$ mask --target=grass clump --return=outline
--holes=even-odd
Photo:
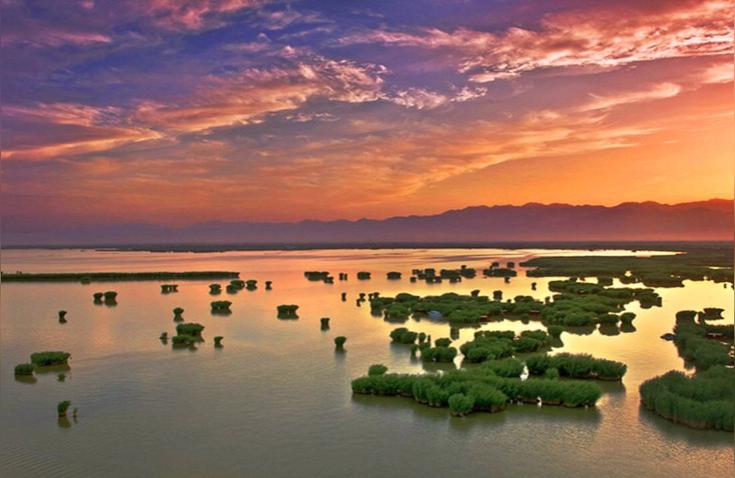
[[[29,363],[22,363],[15,366],[14,371],[14,375],[19,376],[32,376],[34,372],[35,368],[33,364]]]
[[[183,323],[177,325],[176,328],[177,335],[185,335],[189,336],[200,337],[202,332],[205,327],[198,323]]]
[[[277,314],[278,318],[285,319],[298,319],[297,311],[300,307],[298,305],[290,304],[282,304],[277,306]]]
[[[338,336],[334,338],[335,347],[339,350],[343,349],[345,342],[346,344],[347,338],[344,336]]]
[[[210,304],[212,313],[229,313],[232,302],[225,300],[219,301],[212,301]]]
[[[679,371],[671,371],[663,375],[643,382],[639,389],[642,404],[648,409],[669,420],[695,428],[733,431],[735,407],[735,369],[716,365],[691,377]]]
[[[413,344],[416,340],[419,334],[408,329],[404,327],[399,327],[390,332],[389,336],[394,343],[405,344]]]
[[[604,359],[595,358],[590,355],[584,354],[577,354],[561,353],[553,356],[544,354],[536,355],[529,357],[526,362],[529,372],[533,375],[544,375],[547,369],[552,368],[556,369],[561,376],[580,379],[621,380],[627,370],[627,366],[620,362]]]
[[[368,372],[368,376],[371,376],[382,375],[386,373],[388,369],[385,365],[381,364],[374,364],[369,367]]]
[[[410,397],[420,403],[434,407],[449,407],[453,413],[467,414],[475,411],[498,412],[504,409],[509,402],[525,402],[536,403],[539,396],[544,404],[572,407],[593,406],[602,394],[598,385],[592,382],[531,379],[523,381],[517,378],[499,377],[489,368],[483,366],[440,373],[430,373],[413,375],[388,373],[360,377],[352,381],[352,393],[391,396],[401,396]],[[458,394],[469,398],[450,398]]]
[[[60,402],[57,404],[57,412],[59,417],[65,417],[70,406],[71,406],[71,402],[69,400],[65,400]]]
[[[71,354],[66,352],[58,351],[45,351],[43,352],[37,352],[30,355],[31,363],[36,366],[50,366],[63,365],[67,364]]]

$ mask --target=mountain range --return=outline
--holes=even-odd
[[[5,232],[2,236],[2,246],[166,244],[282,244],[286,245],[325,244],[476,243],[507,241],[677,241],[732,240],[735,229],[733,200],[714,199],[669,205],[654,202],[626,203],[610,206],[529,203],[524,205],[475,206],[434,215],[393,217],[379,220],[370,219],[325,221],[309,220],[288,223],[266,222],[204,222],[182,227],[170,227],[150,224],[132,223],[110,225],[70,227],[63,230],[23,233]]]

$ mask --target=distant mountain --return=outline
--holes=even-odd
[[[733,200],[714,200],[669,205],[652,202],[625,203],[612,207],[605,206],[531,203],[521,206],[479,206],[445,212],[438,215],[393,217],[382,220],[330,221],[309,220],[293,223],[213,222],[200,223],[181,228],[172,228],[147,224],[122,224],[111,226],[79,227],[56,231],[25,233],[3,233],[2,245],[112,245],[135,244],[306,244],[449,243],[485,243],[503,241],[666,241],[733,240],[735,228]]]

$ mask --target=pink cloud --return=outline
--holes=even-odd
[[[173,30],[197,30],[205,27],[212,22],[216,23],[219,15],[229,14],[244,9],[257,7],[264,3],[262,0],[153,0],[149,2],[143,2],[146,8],[145,12],[151,17],[156,25],[163,28]]]
[[[435,28],[426,29],[418,33],[391,32],[380,30],[348,36],[340,41],[344,44],[361,43],[379,43],[410,47],[442,50],[456,59],[459,71],[469,74],[472,81],[481,83],[513,78],[525,72],[544,68],[577,67],[616,68],[630,63],[680,57],[727,54],[733,52],[732,1],[710,0],[702,2],[671,2],[664,11],[625,11],[613,8],[598,10],[570,11],[548,15],[542,19],[537,29],[512,27],[498,34],[461,28],[448,32]]]

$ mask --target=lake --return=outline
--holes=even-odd
[[[520,294],[547,297],[549,278],[526,278],[523,269],[507,285],[502,278],[474,278],[455,284],[409,283],[412,268],[487,267],[493,260],[518,262],[541,255],[580,255],[585,251],[473,249],[388,249],[188,253],[161,253],[79,250],[7,250],[2,253],[2,270],[9,272],[239,270],[241,279],[258,279],[259,289],[218,296],[233,302],[230,316],[212,316],[208,281],[178,281],[179,293],[162,295],[158,282],[81,283],[5,283],[1,285],[0,358],[0,476],[204,476],[333,477],[532,476],[559,477],[604,475],[610,477],[730,477],[734,474],[732,433],[690,429],[667,421],[639,407],[638,386],[642,381],[684,365],[673,344],[658,338],[673,328],[675,311],[711,306],[725,309],[725,317],[733,317],[733,289],[713,282],[685,282],[684,288],[657,288],[664,306],[641,310],[636,303],[626,309],[637,313],[634,332],[606,336],[598,331],[588,335],[562,334],[563,347],[554,351],[584,352],[626,363],[629,370],[621,383],[600,382],[605,392],[595,408],[581,409],[515,404],[502,413],[451,417],[447,409],[428,408],[409,399],[351,395],[350,380],[365,374],[370,364],[383,363],[393,372],[418,372],[443,368],[411,359],[408,347],[390,344],[388,333],[398,325],[370,315],[369,305],[355,306],[358,292],[427,294],[502,290],[506,299]],[[57,373],[39,373],[34,384],[14,379],[13,366],[40,350],[63,350],[73,354],[65,382],[57,381]],[[205,341],[195,350],[175,350],[158,339],[162,331],[175,334],[172,308],[183,307],[186,321],[203,323]],[[411,319],[403,325],[436,338],[450,336],[448,323]],[[349,281],[330,284],[307,281],[303,274],[307,269],[349,273]],[[61,427],[56,419],[56,403],[66,398],[79,410],[77,420]],[[484,324],[482,329],[519,330],[544,328],[540,323],[506,322]],[[118,290],[118,306],[93,305],[93,291]],[[276,304],[299,304],[299,320],[278,320]],[[344,353],[335,353],[333,340],[338,334],[348,337]],[[476,329],[462,328],[457,345],[471,339]],[[357,281],[355,275],[360,270],[372,271],[371,281]],[[403,280],[386,280],[386,271],[403,271]],[[331,317],[331,329],[320,331],[320,317]],[[214,349],[211,337],[222,335],[224,348]],[[60,308],[68,311],[66,325],[56,321]],[[263,290],[265,280],[273,280],[273,291]]]

